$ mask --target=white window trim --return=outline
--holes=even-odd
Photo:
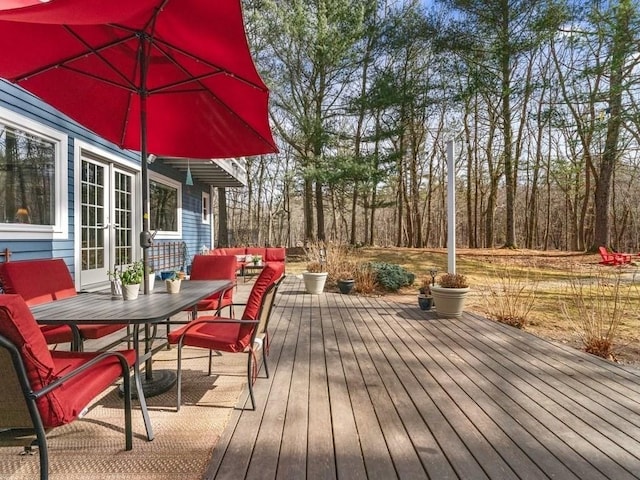
[[[182,184],[178,181],[152,171],[148,172],[149,179],[167,186],[177,189],[177,232],[173,231],[157,231],[155,238],[160,240],[177,239],[182,239]],[[149,203],[150,201],[150,191],[149,193]]]
[[[208,192],[202,191],[201,216],[200,214],[202,224],[209,225],[211,216],[211,197]],[[207,214],[205,218],[203,214],[205,201],[207,206]]]
[[[141,222],[142,214],[139,184],[141,166],[127,158],[121,157],[98,146],[75,138],[74,148],[74,189],[75,193],[74,212],[75,218],[80,220],[74,222],[74,248],[75,268],[74,275],[76,283],[76,288],[81,288],[80,282],[81,278],[81,230],[81,163],[85,152],[96,156],[106,163],[111,162],[111,168],[115,168],[134,174],[133,196],[134,238],[134,256],[138,257],[137,253],[139,250],[135,241],[138,237],[141,229]],[[113,174],[110,170],[109,175]]]
[[[43,125],[13,111],[0,107],[0,122],[44,138],[54,144],[55,156],[55,171],[54,180],[55,184],[54,225],[37,225],[5,223],[0,223],[0,240],[43,240],[68,239],[69,234],[68,197],[69,182],[68,135],[49,127]]]

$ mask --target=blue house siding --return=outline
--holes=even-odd
[[[203,224],[201,220],[202,202],[202,192],[209,190],[207,186],[194,181],[194,186],[189,186],[185,185],[186,174],[169,167],[161,163],[152,163],[153,171],[172,179],[182,183],[182,240],[186,243],[187,249],[187,258],[186,263],[188,267],[192,262],[193,256],[199,252],[203,245],[207,248],[211,248],[211,233],[210,226]],[[160,242],[164,240],[156,240]]]
[[[94,145],[107,152],[139,165],[140,161],[138,152],[121,149],[116,145],[103,139],[49,106],[28,92],[0,79],[0,106],[47,127],[68,135],[67,182],[67,213],[68,233],[66,238],[58,238],[51,240],[34,240],[6,235],[0,242],[0,249],[9,248],[12,253],[10,260],[59,257],[64,259],[73,274],[75,270],[76,254],[74,233],[75,229],[75,193],[74,160],[76,140],[80,140],[90,145]],[[191,258],[204,245],[210,248],[210,226],[201,223],[201,199],[202,191],[209,191],[208,185],[197,184],[189,187],[183,185],[183,239],[187,245],[189,256],[186,264],[191,264]],[[184,184],[185,178],[184,174],[159,162],[155,162],[149,168]]]

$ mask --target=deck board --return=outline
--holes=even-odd
[[[415,306],[391,302],[385,299],[326,293],[319,295],[304,294],[300,279],[288,277],[282,286],[273,312],[269,378],[264,378],[264,369],[255,385],[257,409],[250,412],[246,399],[237,409],[213,453],[205,478],[302,479],[428,478],[433,479],[640,479],[640,373],[469,313],[459,320],[438,319],[436,312],[422,312]]]

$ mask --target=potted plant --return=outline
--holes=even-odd
[[[155,277],[156,277],[154,269],[152,265],[147,265],[146,270],[148,277],[148,281],[149,289],[150,293],[154,288],[155,284]]]
[[[423,278],[419,288],[418,301],[419,307],[423,310],[430,310],[433,305],[433,298],[431,288],[431,284],[432,282],[430,278]]]
[[[107,271],[107,275],[110,281],[110,285],[112,298],[116,299],[122,297],[122,284],[119,277],[119,273],[116,266],[112,272],[111,270]]]
[[[166,288],[168,293],[172,294],[180,292],[181,282],[184,277],[184,274],[181,272],[177,272],[173,271],[169,277],[165,279]]]
[[[137,298],[139,293],[140,285],[143,281],[144,269],[142,262],[134,262],[125,269],[121,269],[117,274],[118,277],[122,285],[122,294],[124,300],[132,300]]]
[[[343,271],[338,274],[337,286],[342,294],[349,294],[355,285],[355,281],[351,272],[347,271]]]
[[[462,314],[467,293],[469,292],[469,285],[465,276],[460,274],[452,273],[447,273],[440,276],[437,284],[430,287],[438,316],[448,318],[459,318]]]
[[[310,261],[307,265],[307,270],[302,273],[306,291],[311,294],[321,294],[323,291],[327,276],[327,272],[323,270],[322,264],[318,261]]]

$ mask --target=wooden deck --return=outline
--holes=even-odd
[[[266,380],[263,369],[255,386],[257,411],[237,410],[214,451],[205,479],[421,479],[624,479],[640,478],[640,373],[470,314],[459,320],[440,320],[434,313],[377,298],[327,293],[317,296],[304,294],[301,281],[289,276],[281,288],[272,319],[271,376]]]

